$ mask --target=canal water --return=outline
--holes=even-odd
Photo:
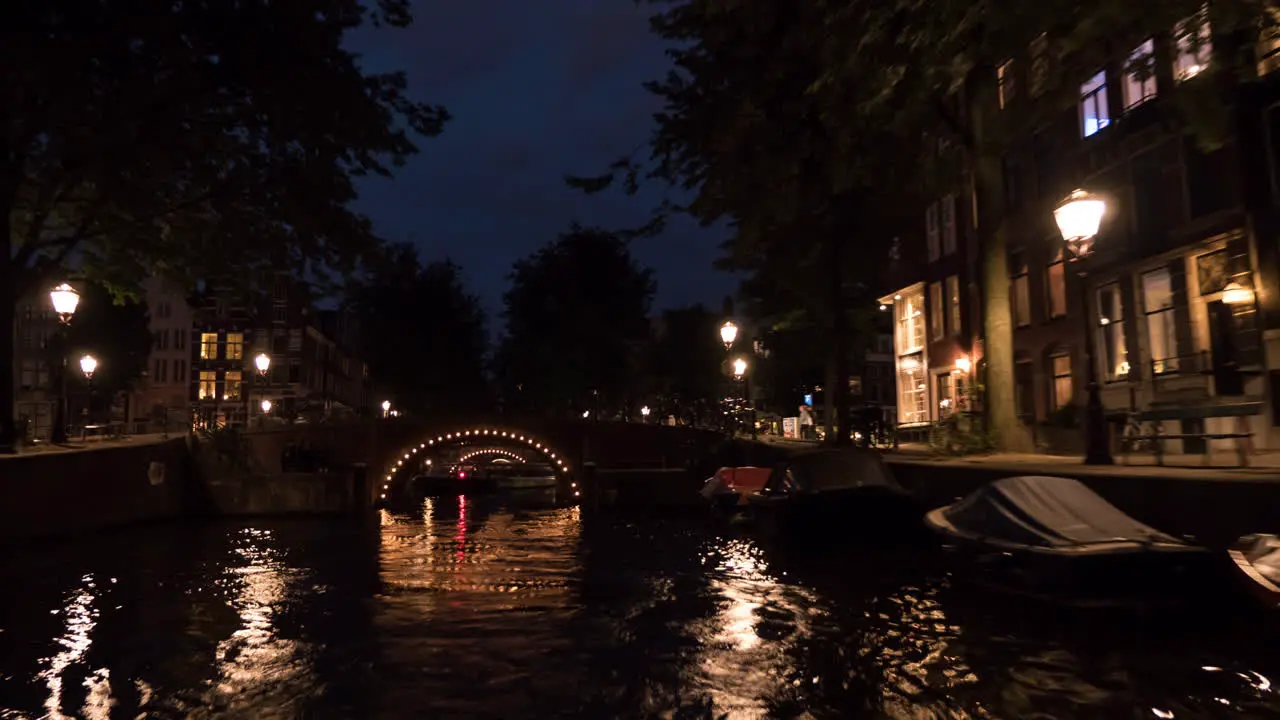
[[[983,593],[950,579],[938,553],[870,547],[821,553],[764,546],[739,529],[701,519],[583,519],[577,509],[513,509],[463,497],[430,500],[409,512],[385,512],[374,521],[268,520],[238,523],[155,526],[60,543],[6,549],[0,563],[0,718],[756,718],[960,718],[1088,719],[1280,717],[1280,698],[1271,682],[1280,675],[1280,634],[1249,612],[1138,620],[1071,615]]]

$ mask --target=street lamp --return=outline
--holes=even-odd
[[[59,330],[55,334],[57,361],[57,383],[58,397],[55,409],[54,424],[51,431],[51,440],[54,444],[67,442],[66,421],[67,391],[66,384],[66,334],[67,328],[78,306],[80,297],[77,291],[67,283],[61,283],[50,291],[51,303],[60,320]]]
[[[390,416],[391,404],[390,400],[384,400],[381,404],[382,409],[384,418]]]
[[[738,358],[733,361],[733,373],[735,378],[741,380],[746,374],[748,367],[748,362],[743,358]]]
[[[62,283],[53,289],[50,293],[51,302],[62,323],[69,323],[78,306],[80,298],[78,292],[67,283]]]
[[[651,409],[646,405],[640,409],[641,414],[644,418],[648,418],[651,413]]]
[[[1243,286],[1239,282],[1232,281],[1223,289],[1221,301],[1227,305],[1235,305],[1246,304],[1250,302],[1254,299],[1254,294],[1252,290]]]
[[[86,421],[91,420],[92,403],[93,395],[93,376],[98,364],[97,358],[90,354],[86,354],[80,358],[79,363],[81,369],[88,383],[88,398],[85,410],[85,417]]]
[[[270,413],[272,407],[272,403],[270,399],[264,398],[260,404],[260,408],[263,415],[266,415]]]
[[[720,337],[727,350],[731,348],[737,338],[739,329],[737,325],[731,321],[726,321],[719,330]]]
[[[265,353],[259,353],[255,358],[255,365],[260,375],[265,376],[269,370],[271,362],[270,356]]]
[[[1086,370],[1087,393],[1084,423],[1086,449],[1084,463],[1092,465],[1109,465],[1114,463],[1110,450],[1106,429],[1105,411],[1102,403],[1094,358],[1094,345],[1093,328],[1089,319],[1085,270],[1079,270],[1079,303],[1084,332],[1084,358]],[[1073,260],[1081,260],[1089,255],[1106,209],[1106,201],[1097,195],[1077,188],[1054,209],[1054,217]]]

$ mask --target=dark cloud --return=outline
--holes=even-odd
[[[555,236],[574,220],[614,228],[642,225],[662,195],[652,190],[635,199],[616,193],[588,197],[564,187],[564,174],[594,174],[647,139],[656,103],[640,83],[661,76],[668,68],[661,43],[647,31],[648,6],[624,0],[558,0],[536,4],[527,0],[419,1],[414,26],[406,31],[361,31],[349,44],[372,70],[404,69],[408,74],[415,98],[447,106],[455,118],[441,137],[421,142],[422,151],[391,181],[375,179],[364,184],[360,204],[386,238],[415,242],[428,257],[450,256],[461,265],[490,310],[497,311],[510,264]],[[657,269],[661,307],[699,301],[714,304],[735,285],[734,280],[710,269],[720,235],[681,221],[662,237],[640,242],[635,249],[642,261]]]

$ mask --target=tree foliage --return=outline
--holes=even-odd
[[[89,283],[82,288],[80,303],[68,326],[66,344],[69,378],[73,384],[86,385],[85,378],[80,370],[79,359],[89,353],[99,361],[92,379],[95,392],[99,397],[109,398],[132,389],[146,371],[153,340],[149,325],[148,309],[144,303],[134,300],[113,301],[111,290],[99,284]]]
[[[552,413],[621,407],[636,390],[643,349],[649,338],[649,312],[655,288],[652,271],[637,264],[626,241],[607,231],[574,225],[553,242],[515,263],[509,277],[511,286],[504,296],[506,331],[499,348],[497,367],[506,406]]]
[[[69,267],[122,293],[153,271],[192,285],[197,278],[230,283],[248,277],[247,268],[290,268],[319,280],[329,271],[349,271],[376,243],[368,220],[349,208],[359,175],[387,174],[415,150],[413,136],[439,134],[447,117],[444,109],[410,100],[404,75],[368,73],[342,44],[346,33],[365,23],[404,28],[411,20],[408,0],[345,0],[152,2],[50,0],[5,4],[0,16],[8,40],[0,46],[0,128],[6,145],[0,155],[0,324],[12,322],[14,298],[59,278]],[[0,343],[0,446],[10,436],[12,339]]]
[[[701,305],[665,310],[661,315],[660,329],[651,345],[647,373],[651,392],[667,398],[678,399],[684,403],[718,400],[722,395],[726,379],[724,366],[725,352],[719,337],[719,328],[723,321],[722,317]]]
[[[488,343],[487,320],[478,298],[466,290],[459,267],[448,259],[422,264],[415,248],[406,244],[392,244],[348,292],[360,321],[364,353],[375,387],[389,395],[396,407],[417,413],[458,411],[487,407],[493,398],[486,371]]]

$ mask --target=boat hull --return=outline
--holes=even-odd
[[[785,541],[842,540],[873,541],[887,543],[915,542],[931,539],[922,524],[923,507],[911,497],[885,488],[871,487],[845,489],[834,491],[796,494],[777,499],[754,494],[748,498],[747,513],[753,525],[759,532]]]
[[[1184,551],[1141,551],[1098,554],[1066,554],[1034,550],[1020,551],[994,547],[979,542],[949,537],[947,544],[948,554],[952,556],[953,578],[957,581],[1043,601],[1082,607],[1123,607],[1193,603],[1220,593],[1223,586],[1223,559],[1217,554],[1191,547]]]

